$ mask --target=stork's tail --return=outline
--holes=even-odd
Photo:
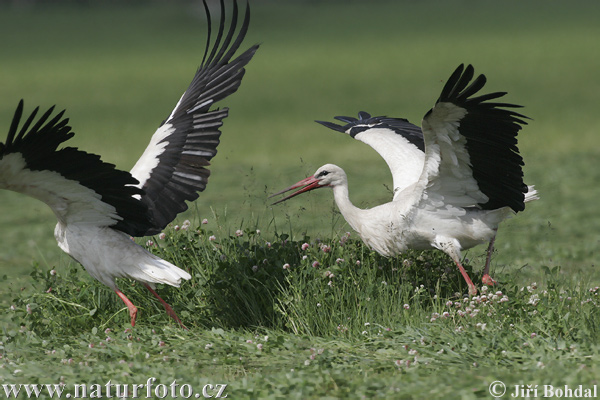
[[[529,187],[528,185],[528,190],[525,194],[525,197],[524,202],[528,202],[532,201],[537,200],[539,199],[538,192],[535,188],[534,185],[530,185]]]
[[[187,280],[191,279],[191,275],[187,272],[171,263],[147,251],[140,246],[139,248],[144,252],[143,256],[140,254],[136,268],[130,269],[127,274],[129,278],[149,284],[153,288],[156,283],[167,284],[176,287],[180,286],[182,279]],[[139,262],[143,258],[143,262]]]

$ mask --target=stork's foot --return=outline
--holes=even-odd
[[[171,306],[166,303],[164,304],[163,304],[168,316],[169,315],[172,318],[178,323],[180,327],[186,330],[188,330],[188,328],[184,326],[180,319],[178,317],[175,312],[171,307]]]
[[[496,283],[498,282],[492,278],[491,277],[488,273],[484,274],[482,278],[482,282],[487,285],[492,286]]]
[[[127,307],[129,311],[131,322],[132,327],[136,326],[135,325],[137,314],[137,307],[122,293],[119,289],[115,289],[115,292],[119,297],[124,302]]]
[[[143,285],[159,300],[165,309],[168,315],[172,318],[178,323],[180,327],[186,330],[189,330],[183,324],[176,314],[172,307],[161,298],[152,287],[151,288],[148,284],[144,283]]]
[[[477,289],[475,285],[471,284],[472,285],[468,285],[469,289],[469,291],[468,291],[470,296],[474,296],[477,295]]]
[[[131,326],[135,328],[135,324],[137,315],[137,309],[133,304],[132,306],[134,307],[129,308],[130,317],[131,321]]]
[[[454,260],[459,270],[466,282],[469,290],[468,291],[470,296],[475,296],[477,293],[477,289],[466,272],[464,268],[457,258],[457,259]]]

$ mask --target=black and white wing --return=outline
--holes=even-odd
[[[248,5],[239,33],[235,36],[238,13],[238,3],[234,0],[230,27],[225,36],[225,8],[223,0],[220,0],[221,11],[220,22],[215,42],[211,49],[211,23],[210,12],[205,1],[204,5],[207,13],[209,35],[203,60],[190,85],[177,104],[175,108],[154,134],[146,150],[130,172],[140,182],[138,186],[144,190],[141,201],[149,207],[152,223],[147,229],[136,233],[136,237],[158,233],[180,213],[188,208],[186,201],[196,200],[199,192],[205,189],[210,172],[206,167],[217,152],[222,121],[228,114],[228,109],[211,109],[214,104],[236,91],[240,85],[245,72],[244,68],[256,52],[258,45],[254,45],[236,58],[231,60],[243,41],[249,26],[250,10]]]
[[[417,182],[422,172],[424,163],[424,143],[421,128],[412,124],[405,119],[384,117],[386,116],[374,117],[365,112],[359,112],[358,118],[339,116],[334,118],[347,124],[342,126],[331,122],[315,121],[333,130],[347,134],[351,137],[369,145],[380,154],[389,167],[393,177],[394,197],[407,187]]]
[[[506,92],[496,92],[473,97],[486,83],[485,75],[480,75],[473,80],[474,70],[471,65],[464,68],[461,64],[454,72],[446,83],[436,104],[425,116],[422,123],[425,142],[425,166],[419,182],[423,187],[428,202],[463,207],[473,206],[490,210],[509,206],[516,212],[523,210],[525,198],[528,188],[523,181],[523,161],[517,146],[517,135],[525,123],[526,117],[512,110],[521,106],[490,101],[504,96]]]
[[[74,135],[63,111],[52,117],[54,106],[37,119],[38,107],[31,113],[20,128],[23,111],[23,101],[21,100],[15,112],[7,138],[6,143],[0,143],[0,189],[6,189],[22,193],[38,199],[48,204],[63,224],[88,224],[98,226],[110,226],[130,234],[147,225],[147,206],[133,196],[143,193],[140,189],[134,186],[137,182],[128,172],[117,170],[114,165],[101,161],[99,156],[81,151],[72,147],[57,148]]]

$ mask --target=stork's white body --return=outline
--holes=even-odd
[[[126,234],[108,227],[88,226],[83,226],[76,224],[65,225],[59,222],[55,228],[55,237],[60,248],[81,264],[90,275],[113,290],[117,289],[114,278],[129,278],[153,287],[158,283],[179,287],[182,279],[187,280],[191,278],[190,274],[174,265],[154,255],[136,243]]]
[[[442,250],[469,248],[479,244],[489,242],[495,234],[498,224],[512,213],[509,207],[487,211],[476,210],[470,211],[463,208],[449,207],[442,210],[419,203],[421,196],[413,185],[398,193],[393,201],[368,209],[362,209],[355,206],[350,201],[347,182],[333,186],[334,199],[344,218],[370,248],[385,256],[395,256],[409,249],[424,250],[432,247]],[[328,170],[333,169],[330,164]]]
[[[48,170],[34,171],[27,168],[25,160],[20,153],[11,153],[0,159],[0,188],[19,192],[41,200],[48,204],[54,212],[58,220],[55,230],[55,237],[60,248],[81,264],[93,277],[112,289],[116,290],[115,278],[130,278],[153,287],[157,282],[179,287],[181,279],[191,279],[189,273],[166,261],[159,258],[134,242],[129,235],[109,227],[119,218],[114,207],[102,201],[99,195],[92,190],[73,181],[65,179],[57,172]]]

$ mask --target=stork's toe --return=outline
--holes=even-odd
[[[492,286],[496,283],[498,283],[488,274],[484,274],[482,278],[482,282],[487,285]]]

